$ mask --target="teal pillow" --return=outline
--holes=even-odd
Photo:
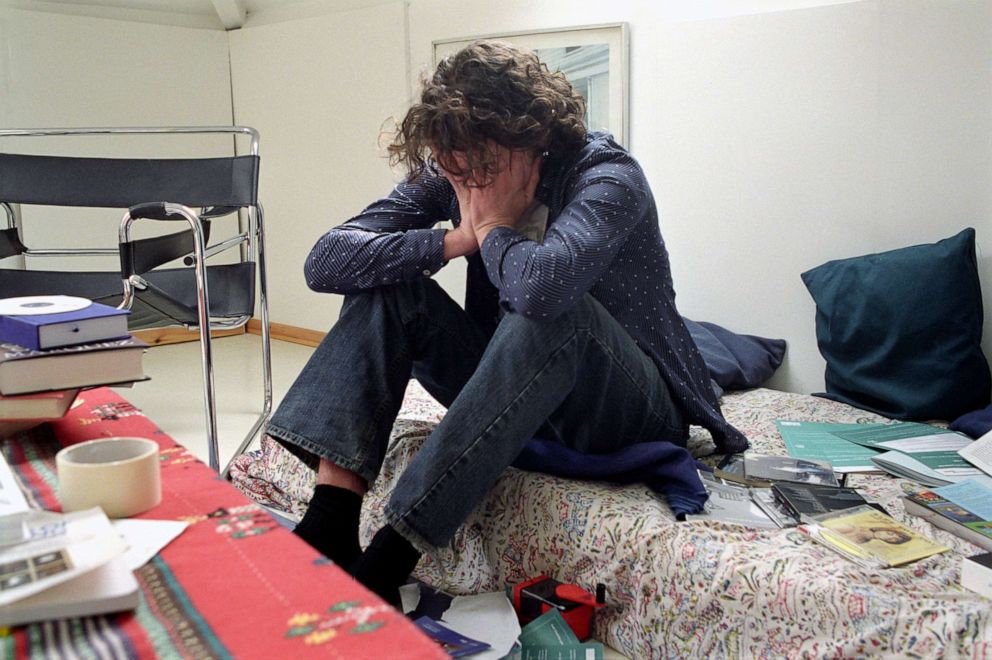
[[[826,397],[898,419],[951,419],[989,404],[992,385],[988,363],[981,347],[983,311],[975,248],[975,229],[968,228],[956,235],[933,244],[920,245],[879,253],[832,261],[802,273],[802,278],[816,304],[816,334],[819,349],[826,361]]]

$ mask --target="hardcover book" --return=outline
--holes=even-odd
[[[145,379],[142,360],[147,344],[133,337],[42,351],[29,349],[15,344],[0,343],[0,395],[13,395],[132,382]]]
[[[65,346],[96,342],[128,336],[127,316],[131,312],[94,302],[84,308],[66,312],[58,313],[23,315],[0,315],[0,342],[11,343],[35,350],[45,350]]]
[[[992,551],[992,521],[985,520],[961,506],[950,501],[931,490],[922,489],[904,496],[903,502],[906,513],[922,518],[934,525],[987,550]]]
[[[79,391],[77,387],[72,389],[23,395],[7,396],[0,395],[0,422],[55,419],[62,417],[72,405]]]

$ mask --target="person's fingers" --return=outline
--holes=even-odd
[[[528,192],[530,196],[533,196],[540,181],[541,169],[541,161],[542,159],[540,155],[536,155],[530,162],[530,176],[527,187]]]

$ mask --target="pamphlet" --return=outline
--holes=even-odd
[[[828,461],[832,466],[834,471],[839,473],[860,472],[878,472],[880,468],[872,463],[871,458],[877,451],[846,440],[834,434],[839,431],[863,428],[867,426],[885,426],[881,424],[850,424],[776,420],[776,425],[790,456],[813,460]]]

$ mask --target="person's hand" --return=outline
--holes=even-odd
[[[540,156],[530,151],[509,149],[499,146],[494,146],[497,158],[497,171],[487,179],[479,181],[478,177],[460,178],[443,169],[443,173],[455,190],[459,205],[462,226],[470,229],[475,235],[477,248],[492,229],[501,226],[514,227],[532,203],[540,176]]]
[[[449,261],[454,258],[474,254],[479,248],[479,244],[474,230],[471,225],[463,221],[456,227],[447,231],[444,237],[444,244],[443,255],[444,261]]]

